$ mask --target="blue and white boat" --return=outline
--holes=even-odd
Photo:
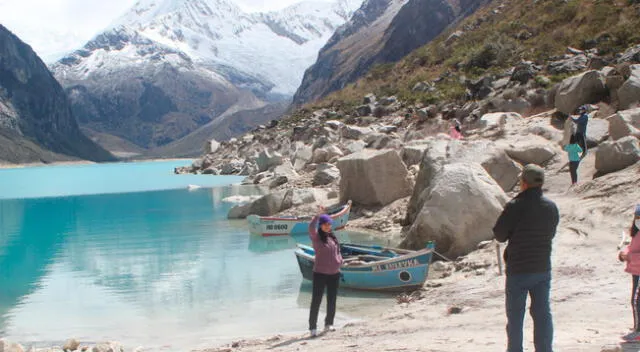
[[[270,217],[254,215],[248,215],[247,220],[250,234],[266,237],[277,236],[284,236],[291,235],[291,236],[308,234],[308,227],[312,219],[310,216],[302,217],[277,217],[279,216]],[[335,231],[345,228],[349,218],[352,202],[349,200],[346,204],[338,205],[328,208],[326,213],[333,219],[333,230]]]
[[[431,242],[423,250],[408,250],[375,246],[370,246],[351,244],[341,244],[341,251],[344,261],[340,273],[340,286],[354,289],[388,291],[408,291],[422,287],[427,278],[435,243]],[[299,243],[295,253],[303,278],[311,281],[313,277],[313,268],[315,257],[315,252],[313,248]]]

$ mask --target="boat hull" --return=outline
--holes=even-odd
[[[247,218],[250,234],[267,237],[276,236],[299,235],[308,234],[308,227],[312,219],[311,217],[263,217],[255,215],[249,215]],[[351,206],[351,201],[341,207],[338,211],[330,215],[333,221],[333,229],[338,230],[343,229],[346,225],[349,218]]]
[[[427,278],[433,251],[433,246],[425,249],[366,264],[367,265],[348,266],[342,265],[340,273],[340,286],[346,288],[381,291],[407,291],[422,287]],[[312,280],[314,259],[313,249],[304,245],[297,245],[296,256],[303,278]]]

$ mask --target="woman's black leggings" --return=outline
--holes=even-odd
[[[309,329],[313,330],[317,328],[317,320],[320,306],[325,288],[327,288],[327,308],[325,320],[325,327],[334,324],[334,319],[336,310],[337,290],[339,285],[340,273],[330,275],[313,272],[313,291],[309,319]]]
[[[577,172],[580,161],[570,161],[569,163],[569,167],[570,171],[572,184],[574,184],[577,182],[578,178],[578,174]]]

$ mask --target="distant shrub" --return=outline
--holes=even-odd
[[[466,65],[467,71],[476,68],[487,69],[493,66],[504,66],[513,61],[518,45],[513,39],[503,35],[495,35],[486,39],[484,45],[471,54]]]

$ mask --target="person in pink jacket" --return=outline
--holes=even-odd
[[[618,256],[620,261],[626,262],[626,266],[625,271],[632,274],[632,291],[631,300],[634,322],[634,328],[632,332],[624,336],[623,339],[630,341],[640,341],[640,287],[639,283],[640,273],[640,236],[637,236],[640,226],[640,203],[635,207],[634,220],[631,226],[630,231],[631,240],[630,244],[621,250]]]
[[[334,331],[333,327],[336,308],[337,293],[340,277],[340,267],[342,263],[342,257],[340,251],[340,244],[332,230],[332,220],[330,216],[326,214],[324,207],[320,207],[320,214],[315,216],[309,225],[309,234],[315,253],[315,258],[313,272],[313,289],[309,320],[309,325],[310,335],[313,337],[317,336],[317,321],[319,309],[325,289],[327,289],[327,308],[325,320],[325,331],[329,330]]]

